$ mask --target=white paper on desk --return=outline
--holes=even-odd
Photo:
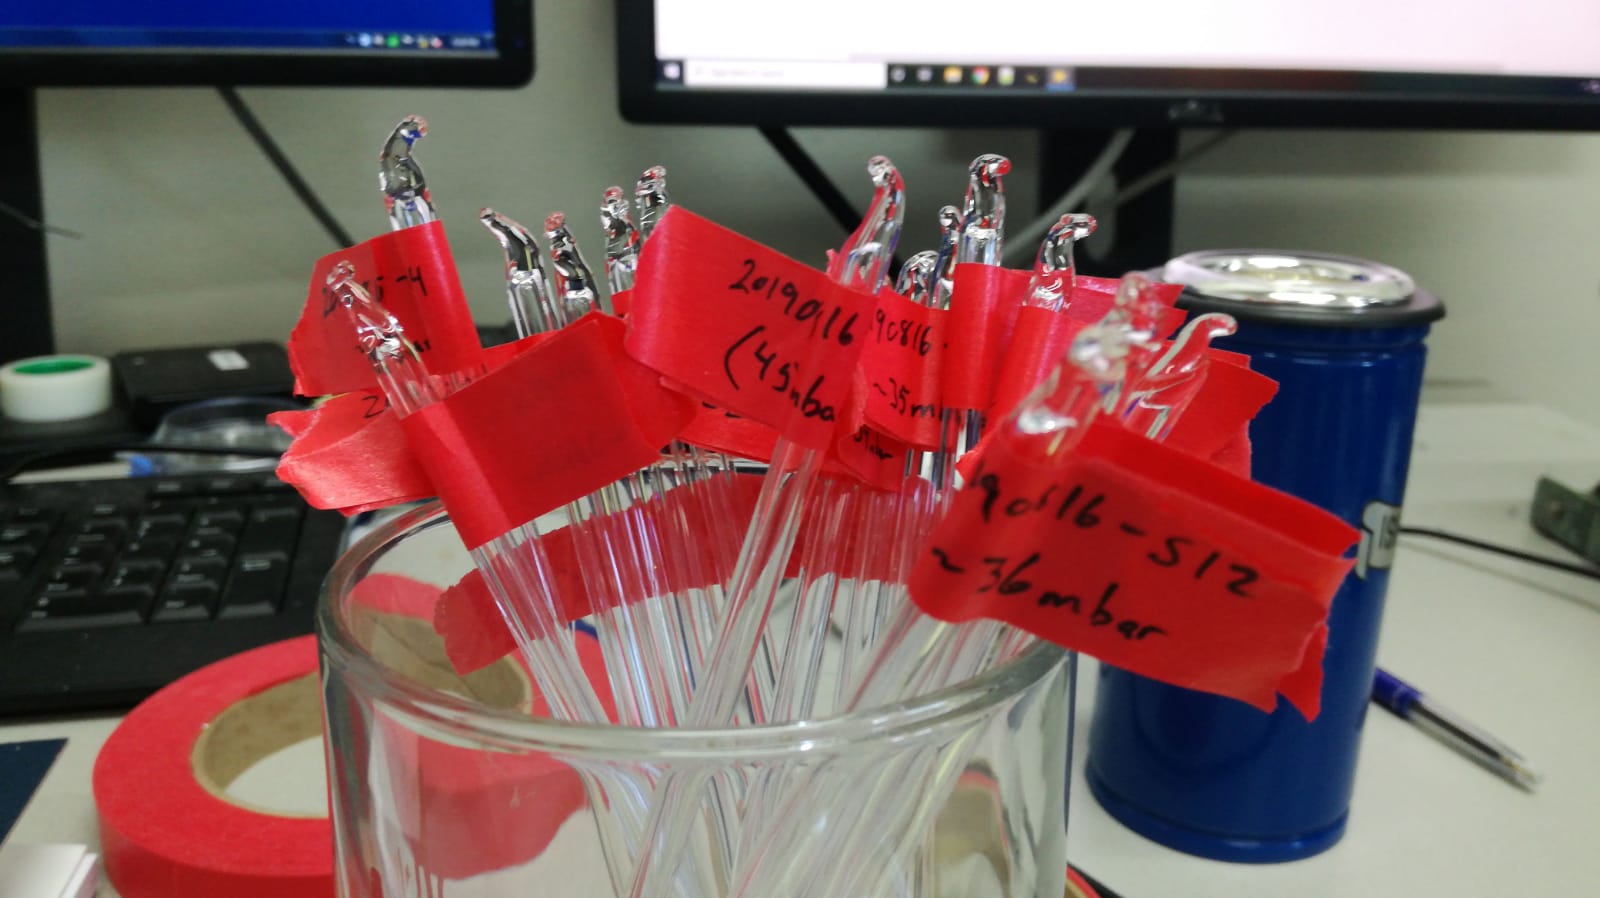
[[[7,898],[93,898],[98,884],[97,865],[98,857],[83,845],[67,844],[32,844],[11,842],[0,848],[0,896]]]

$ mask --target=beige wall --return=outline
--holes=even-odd
[[[1600,182],[1600,138],[1591,136],[1245,132],[1180,180],[1179,249],[1255,244],[1363,254],[1407,269],[1448,301],[1451,315],[1435,332],[1431,380],[1469,383],[1480,392],[1541,397],[1600,422],[1584,389],[1599,369],[1584,346],[1600,329],[1600,226],[1593,211]],[[246,89],[243,94],[334,212],[359,239],[386,228],[376,184],[376,149],[399,116],[426,115],[433,130],[418,152],[453,240],[465,284],[481,320],[503,321],[497,249],[474,221],[479,206],[492,205],[532,226],[551,210],[566,209],[591,256],[599,254],[594,207],[604,186],[630,180],[649,163],[667,164],[676,200],[814,264],[840,235],[818,206],[752,129],[640,127],[623,123],[616,113],[610,3],[558,3],[539,6],[538,74],[530,87],[514,91]],[[43,90],[40,105],[47,218],[85,233],[83,240],[51,239],[50,261],[60,346],[90,352],[229,339],[283,339],[295,318],[312,260],[332,247],[210,90],[198,89]],[[913,223],[902,245],[910,251],[930,244],[936,207],[960,198],[966,160],[986,150],[1013,156],[1013,215],[1030,216],[1037,160],[1033,133],[924,130],[800,129],[797,135],[857,203],[866,200],[865,159],[878,151],[893,157],[908,177]]]

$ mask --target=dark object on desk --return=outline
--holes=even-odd
[[[339,513],[311,510],[294,491],[270,475],[197,475],[10,485],[0,492],[0,714],[126,708],[172,680],[210,662],[262,644],[311,632],[320,583],[337,554],[345,523]]]
[[[66,743],[65,739],[54,739],[4,744],[0,744],[0,844],[4,841],[26,807],[29,801]]]
[[[1226,311],[1238,320],[1238,332],[1214,345],[1248,355],[1253,369],[1279,382],[1278,394],[1250,423],[1254,480],[1320,506],[1362,533],[1353,569],[1334,597],[1328,617],[1320,714],[1310,722],[1284,702],[1267,715],[1233,699],[1192,691],[1103,666],[1091,726],[1086,775],[1091,792],[1113,817],[1147,838],[1195,855],[1234,862],[1268,863],[1305,858],[1332,847],[1346,831],[1364,720],[1371,699],[1377,640],[1395,547],[1431,322],[1445,314],[1441,302],[1398,270],[1374,262],[1329,254],[1246,249],[1193,253],[1168,262],[1163,279],[1187,284],[1177,305],[1192,312]]]
[[[46,422],[23,422],[0,417],[0,466],[6,466],[22,458],[47,452],[66,452],[91,451],[108,444],[135,443],[145,440],[148,432],[136,427],[119,399],[112,408],[99,414],[75,420]]]
[[[166,412],[180,405],[218,397],[266,396],[291,398],[293,389],[293,377],[284,347],[271,341],[214,346],[184,347],[125,352],[112,357],[111,362],[134,425],[146,431],[153,430]]]
[[[1531,520],[1535,529],[1591,562],[1600,563],[1600,490],[1600,485],[1586,493],[1574,490],[1548,477],[1541,477],[1537,484],[1532,505]]]

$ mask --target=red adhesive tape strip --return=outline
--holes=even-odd
[[[295,486],[308,503],[317,508],[338,509],[347,514],[401,504],[435,495],[433,486],[409,452],[397,418],[381,393],[376,390],[340,395],[309,411],[278,412],[268,416],[268,420],[288,431],[295,440],[280,461],[276,472],[281,479]]]
[[[223,796],[228,782],[259,757],[321,733],[316,639],[310,635],[252,650],[206,667],[168,686],[131,711],[107,741],[96,761],[93,784],[107,874],[124,898],[331,898],[335,894],[332,829],[328,818],[282,816],[236,804]],[[384,717],[367,737],[385,740],[385,781],[408,786],[395,792],[393,813],[416,863],[439,877],[458,879],[524,862],[544,849],[566,819],[585,805],[581,781],[572,769],[546,756],[505,754],[485,765],[480,751],[430,740]],[[373,574],[360,581],[351,597],[358,627],[383,628],[375,642],[396,648],[401,657],[434,657],[443,652],[429,624],[442,591],[436,586],[395,575]],[[525,667],[510,659],[486,679],[536,715],[546,714]],[[578,641],[580,659],[605,699],[603,660],[595,641],[586,638]],[[354,870],[351,895],[366,895],[381,873]]]
[[[218,736],[215,724],[229,710],[252,698],[288,700],[289,693],[308,684],[315,708],[317,657],[315,638],[307,636],[246,652],[202,669],[168,686],[130,712],[103,746],[94,767],[93,786],[107,876],[125,898],[330,898],[334,895],[331,826],[328,819],[269,815],[226,800],[198,780],[196,774],[214,780],[220,771],[196,770],[197,743],[208,734]],[[321,731],[315,713],[311,714],[311,733],[283,732],[281,748]]]
[[[676,206],[665,214],[642,251],[629,314],[628,353],[701,399],[772,426],[797,443],[819,451],[827,451],[846,408],[853,383],[850,374],[862,349],[875,298],[829,281],[825,274]]]
[[[925,612],[951,622],[986,617],[1004,621],[1122,668],[1176,685],[1231,696],[1270,711],[1280,692],[1310,720],[1318,714],[1326,616],[1334,594],[1353,561],[1341,555],[1356,539],[1355,529],[1323,510],[1098,419],[1069,455],[1042,461],[1025,456],[1005,434],[998,435],[932,537],[908,584],[913,598]]]
[[[676,437],[695,415],[694,402],[663,387],[659,376],[622,352],[624,323],[610,316],[592,313],[545,340],[531,345],[505,364],[446,398],[400,420],[410,448],[443,500],[468,548],[474,548],[563,504],[571,502],[658,459],[661,447]]]
[[[879,292],[879,304],[873,315],[869,341],[862,354],[861,367],[864,375],[865,419],[875,428],[911,446],[925,450],[938,447],[942,410],[939,386],[946,340],[945,331],[948,313],[918,304],[889,290]]]
[[[465,370],[477,365],[482,350],[441,223],[433,222],[388,233],[320,258],[313,268],[306,304],[287,344],[297,395],[314,396],[357,391],[378,386],[370,362],[359,348],[349,318],[326,287],[326,276],[339,261],[350,261],[364,287],[403,324],[407,336],[432,371],[441,374]]]

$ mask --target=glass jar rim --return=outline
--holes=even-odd
[[[375,697],[401,706],[406,716],[482,744],[510,751],[535,751],[621,760],[690,756],[702,760],[753,760],[802,752],[830,752],[869,742],[881,745],[903,740],[928,738],[930,731],[958,728],[1043,681],[1069,654],[1058,646],[1041,641],[1006,663],[931,693],[883,706],[805,721],[707,729],[634,727],[561,721],[484,705],[471,699],[422,684],[379,662],[359,644],[339,606],[374,561],[413,535],[435,527],[452,526],[440,502],[434,501],[381,522],[340,555],[324,581],[318,607],[318,637],[325,670],[336,665],[344,677],[354,677]]]

